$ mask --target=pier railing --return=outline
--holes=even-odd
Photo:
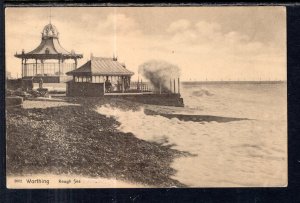
[[[180,82],[178,77],[178,81],[176,86],[175,81],[176,81],[175,78],[172,82],[170,79],[170,87],[162,86],[164,85],[159,85],[159,87],[154,87],[150,82],[146,81],[131,81],[129,86],[128,87],[123,89],[121,88],[113,88],[108,91],[105,91],[105,94],[114,93],[121,93],[119,94],[126,93],[135,93],[150,94],[154,93],[155,94],[173,94],[180,93]]]
[[[151,92],[155,91],[155,88],[148,82],[131,82],[129,90],[135,90],[141,92]]]

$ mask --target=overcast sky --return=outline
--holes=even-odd
[[[120,62],[124,62],[128,68],[136,73],[134,79],[138,77],[138,66],[146,61],[154,59],[164,60],[180,67],[182,80],[242,80],[277,79],[286,80],[286,11],[284,7],[158,7],[143,8],[139,7],[108,8],[102,7],[56,8],[51,9],[52,16],[51,21],[58,28],[60,44],[67,50],[83,54],[84,58],[79,61],[80,66],[90,58],[91,52],[95,56],[112,57],[115,51]],[[41,40],[41,33],[45,25],[49,23],[50,8],[6,8],[6,68],[15,76],[21,74],[21,60],[14,57],[15,52],[20,53],[23,48],[27,53],[37,47]]]

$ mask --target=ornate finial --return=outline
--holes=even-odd
[[[113,55],[113,61],[117,61],[117,57],[115,53]]]
[[[58,32],[56,28],[53,24],[49,24],[45,26],[42,33],[42,37],[58,37]]]

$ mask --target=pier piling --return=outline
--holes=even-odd
[[[176,93],[176,89],[175,84],[176,86],[175,82],[175,78],[174,80],[174,93]]]
[[[161,95],[161,81],[159,84],[159,92]]]
[[[180,94],[180,78],[178,76],[178,94]]]

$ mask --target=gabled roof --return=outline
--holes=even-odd
[[[91,73],[91,61],[89,61],[87,62],[78,68],[72,71],[67,72],[66,74],[69,75],[73,75],[79,73],[79,74],[84,73]]]
[[[90,73],[90,75],[131,75],[135,74],[127,69],[126,69],[125,65],[121,64],[117,60],[113,58],[93,57],[92,56],[91,60],[86,63],[77,69],[69,72],[68,71],[67,75],[72,75],[85,74]]]

